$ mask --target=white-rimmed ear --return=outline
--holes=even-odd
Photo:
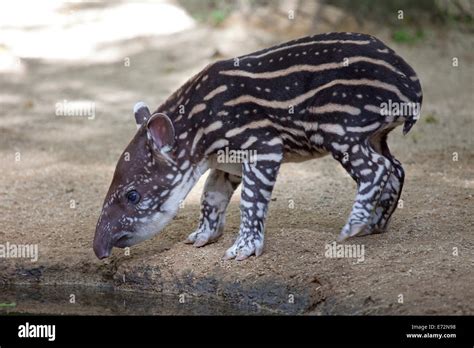
[[[167,115],[160,113],[156,113],[151,116],[147,122],[147,129],[149,137],[153,142],[156,148],[163,153],[166,153],[170,151],[174,145],[175,131],[174,127],[171,121]]]
[[[144,102],[140,101],[135,104],[133,110],[135,116],[137,128],[140,128],[143,123],[150,119],[151,115],[148,106]]]

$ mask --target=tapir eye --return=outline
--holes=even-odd
[[[133,204],[137,204],[140,200],[140,194],[135,190],[130,190],[126,195],[128,201]]]

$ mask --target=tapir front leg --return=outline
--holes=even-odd
[[[225,212],[229,202],[233,193],[240,183],[241,178],[217,169],[212,169],[206,181],[201,200],[201,213],[199,225],[196,231],[190,234],[184,243],[191,244],[197,247],[201,247],[218,239],[223,233],[225,221]]]
[[[230,259],[243,260],[254,254],[258,256],[262,254],[264,245],[264,237],[265,221],[272,192],[282,159],[282,154],[278,153],[269,155],[257,156],[257,163],[251,163],[248,162],[243,164],[243,178],[240,210],[241,208],[241,219],[239,235],[232,247],[227,250],[223,259]]]

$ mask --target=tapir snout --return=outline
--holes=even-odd
[[[108,257],[111,255],[111,251],[113,246],[112,241],[112,239],[110,235],[99,230],[99,226],[96,231],[93,243],[93,249],[95,254],[99,259],[103,259]]]

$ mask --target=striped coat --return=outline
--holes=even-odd
[[[349,218],[340,235],[340,239],[385,231],[400,196],[404,179],[403,168],[390,152],[386,141],[388,133],[399,125],[404,124],[404,133],[408,132],[418,118],[422,99],[420,82],[412,68],[391,49],[373,36],[355,33],[329,33],[299,39],[250,54],[211,64],[191,79],[151,114],[141,103],[135,110],[139,130],[126,151],[150,153],[135,165],[118,163],[117,171],[128,171],[128,177],[146,177],[150,180],[140,189],[148,199],[149,217],[130,223],[133,227],[117,226],[115,230],[135,230],[122,245],[131,245],[153,235],[151,225],[159,220],[162,227],[176,214],[178,201],[183,199],[203,172],[211,168],[202,199],[201,218],[197,229],[186,240],[198,247],[210,243],[222,234],[226,207],[234,190],[242,182],[241,211],[241,224],[237,241],[225,253],[226,258],[244,259],[254,254],[258,256],[263,252],[264,224],[272,191],[281,163],[288,161],[301,161],[330,154],[341,163],[358,185],[358,193]],[[218,160],[223,151],[227,154],[231,152],[247,152],[255,154],[255,162],[234,163],[230,160]],[[130,185],[114,179],[109,192],[108,206],[114,206],[113,194],[121,195]],[[149,166],[149,156],[161,163],[155,172],[149,169],[144,175],[138,168],[155,167],[155,161]],[[98,232],[103,229],[99,219]]]

